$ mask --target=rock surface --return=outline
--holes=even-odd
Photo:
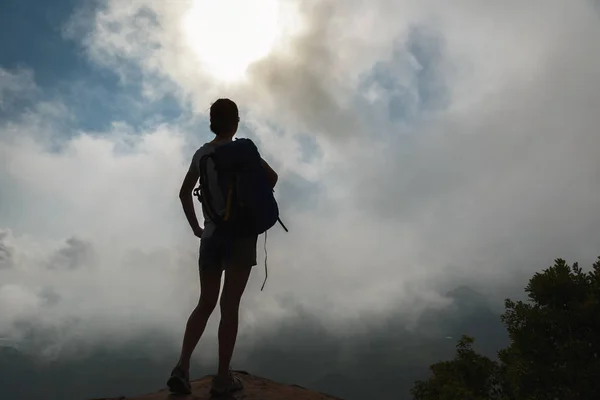
[[[338,398],[324,394],[312,391],[296,385],[281,384],[267,379],[251,375],[243,371],[235,371],[235,373],[242,381],[244,385],[244,389],[236,393],[232,396],[219,399],[228,400],[337,400],[343,400]],[[192,400],[202,400],[217,399],[209,395],[212,376],[207,376],[198,380],[192,381],[192,394],[185,396],[171,394],[166,388],[155,393],[131,397],[118,397],[93,400]]]

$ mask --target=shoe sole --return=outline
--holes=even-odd
[[[190,390],[185,384],[182,380],[176,377],[170,377],[167,382],[167,385],[169,389],[172,393],[184,395],[192,394]]]

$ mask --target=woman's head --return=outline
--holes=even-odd
[[[233,136],[237,131],[239,120],[239,113],[237,105],[232,100],[225,98],[221,98],[213,103],[210,109],[210,130],[218,136]]]

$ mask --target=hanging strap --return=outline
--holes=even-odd
[[[265,265],[264,263],[265,269],[265,278],[263,284],[261,288],[261,291],[263,291],[265,285],[268,277],[267,258],[268,258],[267,247],[267,231],[265,231],[265,240],[264,244],[265,258]]]
[[[279,223],[285,231],[285,232],[289,232],[288,228],[286,227],[279,217],[278,216],[278,221]]]
[[[263,284],[261,288],[261,291],[263,291],[265,285],[268,277],[268,271],[267,262],[268,258],[267,245],[267,239],[268,231],[265,231],[265,240],[264,244],[265,260],[265,265],[264,263],[265,269],[265,278]],[[283,228],[286,232],[289,232],[288,228],[284,225],[280,218],[278,218],[278,221]]]

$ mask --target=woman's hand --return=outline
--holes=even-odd
[[[198,227],[194,229],[194,235],[199,238],[202,238],[202,236],[204,229],[200,227]]]

